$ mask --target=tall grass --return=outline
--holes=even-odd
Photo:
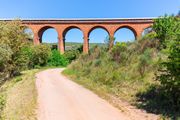
[[[135,42],[133,43],[117,43],[112,50],[113,51],[108,52],[107,49],[99,47],[94,47],[94,48],[89,55],[83,55],[76,61],[71,64],[64,73],[71,74],[71,76],[79,81],[91,81],[96,84],[100,86],[104,86],[108,89],[108,93],[110,93],[114,95],[132,102],[136,100],[135,96],[137,92],[145,90],[149,85],[154,84],[157,82],[153,80],[154,74],[153,74],[156,70],[155,63],[157,62],[158,58],[158,54],[156,48],[157,47],[147,47],[150,43],[152,46],[155,42],[149,43],[148,41],[142,40],[142,43]]]
[[[0,109],[1,107],[0,116],[1,116],[0,119],[3,120],[36,120],[36,107],[37,95],[35,87],[35,73],[39,71],[39,70],[30,70],[22,73],[22,75],[14,78],[8,81],[1,86],[0,93]]]

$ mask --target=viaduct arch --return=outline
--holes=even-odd
[[[28,20],[22,20],[23,24],[30,28],[33,31],[34,35],[34,39],[33,41],[35,45],[36,45],[40,44],[42,40],[42,36],[43,32],[49,28],[54,28],[58,33],[58,47],[59,51],[63,54],[65,50],[64,44],[65,39],[65,35],[68,31],[69,30],[73,28],[76,28],[82,31],[84,40],[83,43],[83,51],[84,53],[88,53],[89,49],[89,38],[90,32],[96,28],[102,28],[107,31],[111,40],[114,36],[115,32],[121,28],[129,28],[134,34],[136,39],[140,37],[141,37],[142,33],[144,30],[152,25],[154,21],[154,19],[150,18],[131,18],[129,19],[46,19]],[[113,45],[113,41],[112,43],[111,47]]]

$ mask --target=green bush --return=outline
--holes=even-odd
[[[64,55],[67,60],[69,60],[69,62],[71,62],[79,57],[80,53],[79,50],[67,50],[69,51],[65,51]]]
[[[28,69],[29,69],[30,66],[29,66],[31,59],[27,51],[28,47],[24,47],[24,45],[18,53],[16,59],[16,65],[19,67],[16,67],[20,70],[18,71],[22,71]],[[29,48],[30,50],[30,47]]]
[[[33,61],[33,55],[35,51],[34,49],[35,49],[34,45],[31,43],[28,44],[23,47],[22,46],[21,52],[22,56],[23,56],[28,59],[27,60],[28,64],[27,62],[27,68],[30,69],[32,69],[34,66],[35,65]]]
[[[177,111],[180,110],[180,18],[178,18],[171,16],[165,16],[165,17],[157,19],[153,27],[159,38],[162,44],[162,50],[166,55],[167,57],[163,59],[161,59],[161,61],[159,65],[159,75],[157,76],[157,80],[159,80],[163,88],[164,86],[165,90],[164,92],[165,92],[168,97],[169,95],[169,100],[172,101],[172,105]]]
[[[175,40],[172,41],[174,42],[169,49],[168,54],[168,58],[160,63],[160,68],[159,70],[160,74],[157,78],[161,83],[164,88],[165,86],[165,91],[168,96],[171,96],[168,98],[172,99],[172,105],[178,110],[180,110],[180,37]]]
[[[48,64],[51,66],[67,66],[68,62],[68,61],[64,56],[63,54],[62,56],[58,50],[52,50],[52,53],[49,59]]]
[[[160,41],[161,49],[163,49],[167,47],[168,47],[168,45],[172,38],[173,40],[175,36],[176,38],[176,34],[179,33],[180,33],[180,30],[179,26],[180,22],[180,18],[172,16],[165,15],[164,17],[161,17],[155,20],[155,23],[153,25],[153,29],[157,35],[156,36],[159,40]]]
[[[0,47],[0,81],[2,81],[8,77],[9,77],[11,68],[10,66],[11,66],[9,62],[7,62],[11,60],[12,52],[10,48],[6,45],[5,44],[1,44]]]
[[[112,49],[111,52],[112,59],[118,63],[123,63],[127,61],[128,57],[127,47],[127,43],[120,43],[118,41]]]
[[[151,49],[146,49],[143,54],[142,53],[139,57],[138,70],[141,76],[142,77],[143,77],[146,71],[146,68],[150,65],[151,61]]]
[[[39,45],[34,46],[32,54],[32,61],[33,67],[39,66],[43,66],[47,65],[49,59],[51,55],[51,51],[50,47],[46,45],[41,44]]]
[[[20,52],[21,52],[22,47],[29,42],[28,39],[27,35],[24,32],[24,27],[22,27],[22,25],[20,21],[12,21],[10,22],[0,22],[0,57],[1,55],[0,62],[0,66],[1,72],[0,74],[6,78],[13,76],[20,73],[20,72],[24,67],[24,66],[27,62],[22,56]],[[4,55],[5,53],[5,57]]]
[[[64,56],[69,62],[70,63],[74,60],[76,60],[80,55],[83,51],[83,46],[82,45],[80,46],[75,46],[73,47],[69,50],[65,51]]]

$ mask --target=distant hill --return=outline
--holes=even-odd
[[[78,48],[83,45],[83,43],[73,42],[65,42],[65,49],[68,50],[69,50],[73,48]],[[95,46],[97,45],[98,46],[105,46],[105,44],[103,43],[89,43],[89,47],[90,49]],[[57,43],[42,43],[45,44],[52,46],[57,46],[59,44]],[[55,47],[53,47],[53,48],[54,48]]]

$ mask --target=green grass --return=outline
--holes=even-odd
[[[35,70],[31,70],[25,71],[19,76],[9,80],[1,86],[0,91],[0,109],[1,107],[0,115],[2,120],[36,120],[36,116],[37,98],[37,94],[35,86],[35,73],[36,73],[40,70],[36,69]]]
[[[102,94],[106,93],[113,95],[130,102],[133,103],[136,101],[136,94],[139,92],[145,91],[149,86],[156,83],[153,78],[154,78],[154,71],[156,71],[156,67],[153,68],[153,63],[147,66],[145,71],[144,76],[141,76],[138,70],[139,60],[139,58],[141,54],[137,54],[137,53],[129,55],[129,53],[127,52],[123,53],[128,56],[128,60],[124,60],[124,62],[117,63],[117,62],[112,60],[112,58],[111,54],[100,48],[100,51],[96,50],[93,52],[88,56],[84,56],[79,59],[70,65],[63,73],[69,76],[74,80],[97,92],[101,92]],[[155,61],[156,57],[153,61]],[[106,92],[102,93],[102,91]]]
[[[158,51],[154,45],[153,41],[141,40],[143,41],[133,43],[128,45],[126,49],[123,48],[123,45],[119,48],[113,52],[108,52],[101,48],[96,48],[88,55],[83,55],[77,60],[69,65],[63,72],[63,74],[70,78],[74,81],[82,85],[98,94],[100,96],[106,99],[110,102],[116,106],[121,109],[121,107],[117,100],[122,100],[128,102],[133,105],[137,106],[139,108],[144,109],[148,112],[161,115],[165,118],[173,118],[175,115],[178,116],[178,112],[176,113],[173,112],[173,108],[171,105],[171,101],[168,100],[165,95],[161,90],[160,83],[156,79],[155,73],[157,73],[158,67],[157,65],[159,60],[162,53]],[[143,68],[145,70],[142,72]]]

